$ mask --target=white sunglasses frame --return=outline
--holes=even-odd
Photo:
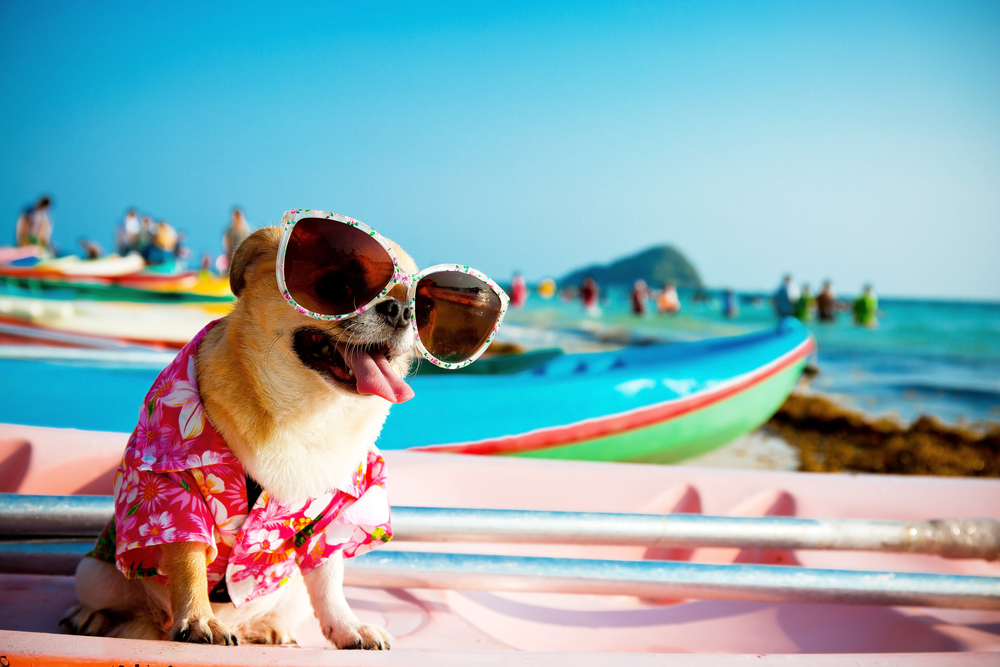
[[[426,359],[435,365],[447,369],[458,369],[470,365],[483,354],[497,334],[508,307],[510,299],[503,289],[484,274],[466,265],[450,264],[440,264],[429,267],[415,274],[411,274],[400,267],[399,259],[387,240],[367,224],[344,215],[313,209],[293,209],[285,212],[282,218],[282,235],[279,246],[276,267],[277,284],[284,298],[297,312],[312,318],[325,321],[340,321],[359,315],[373,306],[397,285],[407,286],[407,301],[411,312],[410,325],[417,349]],[[307,218],[325,219],[358,228],[376,240],[387,253],[393,264],[393,276],[377,296],[351,313],[340,315],[327,315],[309,310],[297,303],[288,291],[284,276],[285,256],[292,231],[298,221]],[[458,363],[443,362],[428,351],[421,340],[416,321],[416,286],[423,277],[439,272],[454,272],[468,274],[484,282],[499,297],[501,304],[497,320],[490,335],[482,345],[470,358]]]

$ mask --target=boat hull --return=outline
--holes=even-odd
[[[774,414],[791,392],[800,376],[806,360],[801,360],[752,387],[704,408],[693,410],[659,423],[577,443],[511,453],[511,455],[535,458],[568,459],[595,461],[624,461],[669,464],[678,462],[704,454],[760,427]]]
[[[870,665],[995,664],[1000,650],[1000,612],[909,607],[726,600],[653,600],[624,596],[492,590],[345,588],[347,599],[363,621],[386,626],[395,638],[393,651],[385,655],[332,653],[313,617],[295,629],[299,647],[208,647],[185,644],[59,635],[58,619],[76,600],[72,576],[2,574],[4,604],[0,606],[0,651],[11,664],[276,665],[364,664],[466,665],[481,664],[587,665],[612,663],[682,665]],[[790,473],[471,456],[398,451],[384,453],[389,467],[388,494],[393,505],[583,511],[705,514],[718,516],[883,519],[909,521],[965,516],[1000,517],[1000,481],[979,479]],[[838,569],[999,576],[998,563],[906,553],[712,548],[676,549],[616,546],[392,542],[384,550],[635,560],[665,559],[712,564],[743,563]],[[0,425],[0,486],[2,490],[38,494],[108,494],[127,434]]]
[[[816,344],[806,329],[797,323],[784,323],[781,327],[744,336],[687,343],[632,348],[606,353],[566,355],[508,377],[417,377],[412,384],[417,398],[394,407],[378,445],[387,449],[413,448],[454,453],[508,455],[539,458],[672,463],[703,454],[759,427],[771,417],[792,390]]]

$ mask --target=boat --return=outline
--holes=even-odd
[[[198,303],[231,302],[235,299],[230,289],[228,278],[191,272],[168,276],[142,271],[114,277],[92,276],[73,276],[51,273],[39,274],[0,270],[0,293],[13,296],[62,300],[91,300],[137,302],[161,302],[168,303],[187,302]]]
[[[83,348],[100,346],[104,343],[126,342],[140,346],[179,349],[209,322],[225,315],[232,309],[232,301],[179,303],[148,302],[143,300],[125,301],[82,300],[74,298],[37,298],[0,292],[0,334],[4,342],[13,343],[48,341],[57,338],[64,344],[74,344]]]
[[[416,398],[394,407],[378,443],[382,449],[411,448],[453,453],[496,454],[544,458],[669,463],[700,455],[759,427],[775,413],[794,387],[815,344],[806,327],[789,318],[777,327],[746,335],[690,342],[629,347],[607,352],[559,355],[545,350],[530,354],[538,363],[529,368],[516,356],[477,362],[470,369],[482,363],[481,373],[449,376],[417,374],[412,383]],[[502,374],[504,365],[515,367],[512,374]]]
[[[175,264],[148,266],[140,255],[134,253],[124,256],[113,255],[97,259],[81,259],[74,255],[54,259],[22,258],[18,261],[0,262],[0,291],[15,295],[26,292],[28,296],[62,299],[90,299],[119,301],[168,302],[209,302],[234,300],[227,277],[215,276],[207,272],[179,269]]]
[[[72,255],[56,258],[25,258],[20,261],[10,261],[0,266],[0,276],[33,278],[43,279],[57,277],[93,278],[110,280],[125,275],[141,272],[145,266],[145,260],[139,255],[134,253],[125,256],[113,255],[97,259],[85,259]]]
[[[805,327],[792,319],[778,327],[748,335],[691,342],[625,348],[609,352],[570,354],[549,350],[476,361],[482,373],[425,374],[419,370],[411,382],[416,398],[392,408],[377,444],[384,450],[419,449],[428,451],[570,459],[669,463],[695,457],[756,429],[771,417],[794,387],[815,343]],[[23,389],[0,388],[0,421],[20,420],[39,425],[127,431],[135,428],[134,406],[163,366],[130,369],[126,379],[113,362],[87,368],[32,363],[25,354],[8,355],[0,353],[0,368],[13,377],[28,373],[42,381],[44,400]],[[50,335],[71,336],[93,348],[96,334],[114,324],[115,337],[105,349],[119,345],[179,347],[211,318],[206,310],[164,311],[145,305],[147,315],[121,310],[80,322],[67,317],[45,331]],[[74,388],[83,383],[102,388],[100,392],[81,396]],[[19,332],[0,321],[0,334],[39,335],[38,331]],[[51,401],[67,407],[55,414],[46,408]],[[152,328],[156,337],[142,334]],[[93,330],[82,325],[93,320]]]
[[[636,512],[686,524],[718,520],[773,527],[787,520],[802,526],[856,520],[901,521],[914,532],[929,519],[973,517],[1000,520],[1000,481],[983,479],[797,473],[459,455],[411,451],[385,451],[397,538],[374,553],[348,561],[346,597],[363,622],[383,624],[395,638],[392,652],[381,654],[334,653],[313,618],[296,629],[298,647],[220,647],[64,635],[57,625],[62,613],[76,601],[71,575],[0,573],[4,602],[0,607],[0,652],[8,664],[289,665],[351,664],[488,665],[526,664],[552,666],[624,663],[643,665],[995,665],[1000,652],[1000,563],[979,558],[947,558],[926,553],[788,548],[697,546],[580,544],[533,535],[529,544],[469,535],[444,535],[446,541],[404,530],[405,518],[459,507],[463,513],[513,509],[525,532],[532,527],[523,519],[553,512],[582,512],[627,522]],[[0,492],[49,496],[73,494],[78,500],[104,504],[128,434],[1,424],[0,429]],[[718,572],[722,593],[660,596],[621,592],[612,578],[604,594],[567,592],[580,587],[580,580],[566,575],[534,579],[543,590],[525,590],[517,576],[445,573],[402,576],[384,562],[409,563],[414,570],[443,559],[456,562],[558,563],[600,568],[629,566]],[[835,576],[867,580],[872,605],[764,600],[726,581],[749,571],[761,577],[791,573],[801,578]],[[894,582],[934,575],[953,586],[974,581],[985,590],[976,609],[930,596],[914,604],[884,604]],[[51,542],[36,540],[26,548],[40,550]],[[0,553],[15,544],[7,534]]]

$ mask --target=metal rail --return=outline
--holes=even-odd
[[[1000,555],[1000,521],[989,519],[949,519],[920,522],[906,522],[852,519],[810,519],[779,517],[742,518],[681,514],[659,515],[441,508],[393,507],[394,538],[401,541],[447,542],[487,542],[627,545],[688,548],[699,547],[719,547],[757,549],[861,550],[927,553],[953,558],[980,558],[995,561]],[[33,496],[0,493],[0,537],[96,537],[114,511],[110,496]]]
[[[621,561],[384,551],[347,560],[344,584],[361,587],[544,592],[583,594],[629,595],[657,599],[714,599],[780,602],[937,607],[1000,610],[1000,578],[933,574],[827,570],[790,567],[750,565],[718,565],[663,561]],[[0,542],[0,572],[69,575],[92,544],[88,541],[46,541]]]
[[[112,496],[61,496],[0,494],[0,536],[7,537],[96,537],[103,529],[113,514],[114,504]]]
[[[920,522],[909,522],[845,519],[807,519],[784,517],[724,517],[689,514],[662,515],[424,508],[401,507],[393,509],[394,539],[433,542],[495,542],[630,545],[687,548],[702,547],[724,547],[750,549],[862,550],[929,553],[954,558],[980,558],[994,560],[1000,557],[1000,522],[990,519],[951,519]]]

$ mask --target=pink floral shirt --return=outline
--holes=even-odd
[[[210,592],[224,577],[230,598],[237,607],[250,600],[272,592],[300,572],[306,573],[340,550],[346,558],[362,554],[391,539],[390,510],[385,490],[386,472],[384,460],[373,447],[348,484],[322,496],[298,502],[279,502],[264,490],[252,508],[248,507],[245,470],[205,416],[197,384],[195,361],[198,345],[215,321],[196,335],[160,374],[145,398],[137,427],[129,441],[114,480],[115,514],[90,555],[113,562],[129,578],[154,577],[166,584],[166,577],[157,571],[160,544],[197,541],[208,545],[208,585]]]

